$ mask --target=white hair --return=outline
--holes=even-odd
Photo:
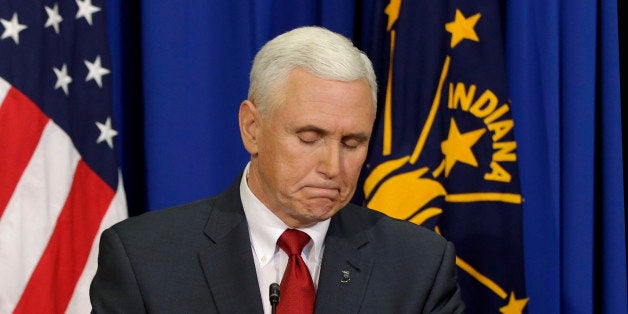
[[[351,41],[345,37],[321,27],[309,26],[294,29],[278,36],[266,43],[256,55],[250,74],[250,85],[248,95],[248,99],[257,105],[262,115],[271,111],[279,104],[273,103],[272,95],[285,85],[290,74],[295,69],[300,69],[321,79],[349,82],[365,78],[370,86],[374,107],[377,103],[377,83],[372,64],[366,55],[353,45]]]

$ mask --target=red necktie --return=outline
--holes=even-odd
[[[280,285],[280,299],[277,308],[277,313],[313,313],[315,300],[315,290],[310,273],[306,265],[301,256],[302,250],[311,238],[304,232],[294,229],[287,229],[278,240],[277,244],[289,257],[288,263]]]

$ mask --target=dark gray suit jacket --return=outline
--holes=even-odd
[[[212,198],[128,219],[111,227],[102,234],[97,272],[90,288],[90,296],[94,313],[263,313],[262,302],[269,302],[260,296],[247,225],[240,198],[239,180],[224,193]],[[332,218],[325,242],[324,256],[321,268],[315,309],[315,313],[462,313],[464,308],[457,283],[454,246],[431,231],[404,221],[395,220],[375,211],[349,204]],[[343,271],[349,271],[349,280],[343,279]]]

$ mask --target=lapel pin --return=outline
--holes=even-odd
[[[345,270],[343,270],[341,271],[342,275],[340,282],[343,283],[347,283],[349,282],[351,278],[350,277],[350,272]]]

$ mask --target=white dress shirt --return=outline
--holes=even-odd
[[[262,203],[252,192],[248,186],[247,181],[250,163],[245,168],[240,185],[240,195],[247,221],[259,286],[265,313],[271,313],[271,307],[269,299],[269,286],[273,283],[280,284],[288,261],[288,255],[275,244],[283,232],[290,227],[283,222]],[[323,254],[325,236],[329,226],[330,219],[314,224],[314,225],[297,229],[308,234],[312,240],[303,248],[302,257],[310,272],[315,288],[318,288],[318,281]]]

